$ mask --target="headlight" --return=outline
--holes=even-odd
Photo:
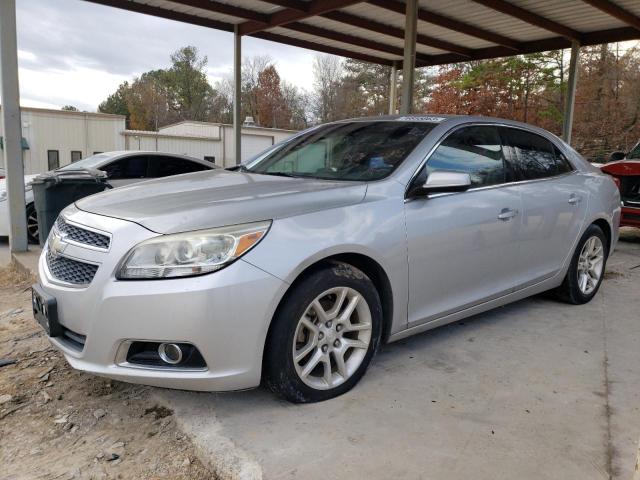
[[[134,247],[126,256],[117,273],[118,279],[143,279],[170,278],[201,275],[219,270],[243,255],[256,245],[264,236],[271,225],[270,221],[260,222],[184,233],[159,236],[143,242]]]

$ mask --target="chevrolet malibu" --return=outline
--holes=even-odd
[[[220,170],[149,181],[84,198],[62,211],[39,260],[39,283],[33,286],[33,314],[73,367],[118,380],[189,390],[226,391],[251,388],[263,383],[293,403],[326,400],[348,391],[360,380],[381,343],[395,341],[551,289],[560,299],[576,305],[591,301],[602,283],[607,258],[617,243],[620,212],[620,193],[611,178],[590,165],[565,143],[544,130],[512,121],[460,116],[392,116],[334,122],[301,133],[231,171]]]

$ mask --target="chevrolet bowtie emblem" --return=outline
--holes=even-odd
[[[58,255],[64,252],[67,246],[68,245],[58,233],[54,231],[51,237],[49,244],[49,249],[53,254]]]

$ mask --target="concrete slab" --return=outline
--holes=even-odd
[[[607,279],[595,300],[584,306],[571,306],[538,296],[382,348],[362,382],[352,392],[328,402],[302,406],[285,403],[263,389],[229,394],[211,394],[154,389],[159,400],[171,406],[181,427],[193,438],[201,457],[222,478],[282,478],[457,479],[625,479],[633,477],[640,431],[640,325],[637,311],[640,299],[640,232],[628,230],[608,266]]]
[[[230,394],[191,393],[156,389],[156,394],[173,407],[183,428],[193,437],[204,459],[224,478],[284,478],[455,479],[575,479],[632,478],[640,429],[640,323],[637,312],[640,298],[640,235],[628,233],[609,263],[607,279],[595,300],[586,306],[570,306],[539,296],[384,347],[359,386],[338,399],[319,404],[298,406],[285,403],[262,389]]]

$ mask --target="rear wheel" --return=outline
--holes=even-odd
[[[603,280],[608,252],[608,242],[601,228],[591,224],[579,241],[575,251],[568,271],[563,283],[556,291],[557,295],[561,300],[574,304],[583,304],[589,302],[596,294]]]
[[[37,214],[34,204],[28,204],[26,207],[27,234],[29,243],[35,244],[39,243],[39,232]]]
[[[315,402],[335,397],[350,390],[364,374],[378,346],[381,331],[382,311],[378,294],[371,280],[361,271],[350,265],[339,263],[331,263],[299,282],[287,296],[275,317],[269,337],[265,359],[265,374],[267,385],[274,391],[289,400],[298,403]]]

